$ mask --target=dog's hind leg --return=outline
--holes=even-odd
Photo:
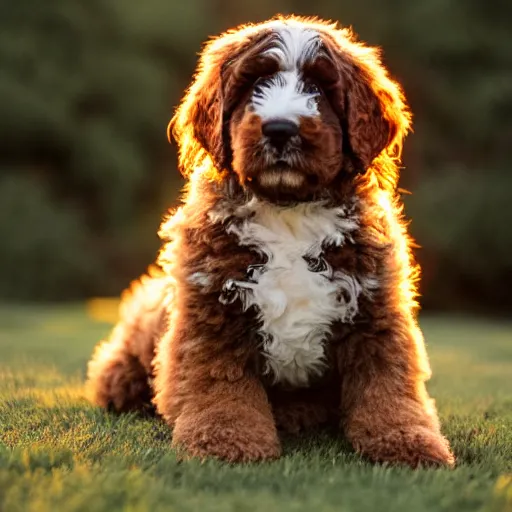
[[[120,308],[120,318],[109,338],[99,343],[88,365],[86,388],[87,396],[91,402],[116,412],[139,411],[152,412],[152,387],[153,369],[152,364],[158,342],[167,327],[167,306],[171,291],[164,277],[151,270],[149,275],[144,276],[131,287],[123,296]]]

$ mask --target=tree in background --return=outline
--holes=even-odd
[[[512,4],[504,1],[462,0],[361,0],[354,2],[316,1],[313,9],[309,0],[261,0],[248,5],[230,0],[190,0],[181,3],[159,0],[129,3],[118,0],[57,0],[43,4],[28,0],[0,3],[0,240],[0,296],[7,298],[54,299],[117,293],[153,259],[159,244],[155,233],[164,209],[175,201],[181,183],[176,171],[174,150],[166,142],[165,127],[191,75],[202,40],[240,22],[264,20],[279,11],[321,15],[354,27],[362,39],[384,47],[386,64],[404,86],[414,113],[414,131],[406,145],[402,186],[415,192],[406,198],[407,212],[413,219],[411,229],[422,247],[417,254],[424,268],[424,304],[433,307],[454,308],[507,309],[512,305],[506,282],[512,278],[512,263],[510,259],[512,214],[504,204],[512,179],[508,170],[512,159],[508,142],[512,140],[512,46],[507,25],[512,16]]]

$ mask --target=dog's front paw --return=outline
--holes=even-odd
[[[405,464],[415,468],[421,466],[454,466],[455,460],[450,450],[448,441],[439,433],[420,426],[408,426],[401,428],[396,428],[378,435],[365,436],[353,441],[354,449],[374,461],[395,464]]]
[[[246,407],[234,408],[231,404],[228,410],[218,407],[192,412],[184,412],[176,420],[173,432],[173,446],[186,455],[203,459],[210,457],[221,459],[228,462],[247,462],[278,458],[282,452],[273,420],[255,409]]]

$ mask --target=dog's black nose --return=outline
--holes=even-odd
[[[286,120],[278,119],[265,122],[262,126],[262,132],[269,140],[271,144],[277,147],[281,147],[292,137],[299,133],[299,127],[296,123]]]

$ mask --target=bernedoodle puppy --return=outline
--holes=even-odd
[[[164,244],[156,265],[123,296],[119,321],[109,339],[99,344],[89,365],[87,389],[92,402],[117,411],[141,410],[153,406],[173,430],[173,445],[191,457],[216,457],[232,462],[277,458],[281,452],[278,430],[293,433],[326,425],[335,426],[361,454],[376,462],[454,465],[448,442],[441,433],[436,410],[424,387],[430,372],[422,335],[416,321],[416,284],[418,276],[397,190],[401,145],[410,125],[410,115],[399,85],[389,77],[377,50],[357,41],[350,31],[320,20],[281,16],[264,23],[237,27],[205,44],[194,80],[170,123],[170,133],[178,143],[180,168],[188,180],[181,206],[164,221],[159,232]]]

